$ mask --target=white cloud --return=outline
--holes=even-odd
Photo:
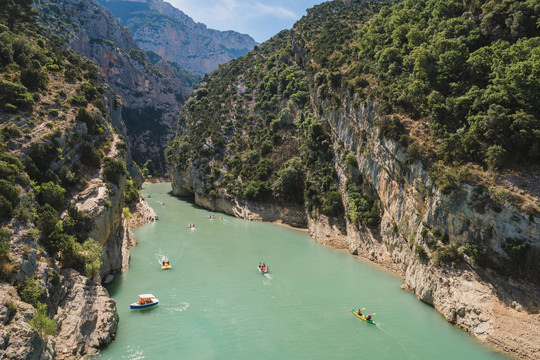
[[[252,5],[254,6],[255,10],[260,11],[265,14],[275,15],[276,16],[280,18],[287,19],[297,19],[300,17],[297,15],[292,11],[283,7],[277,6],[277,7],[265,5],[261,3],[256,3]]]

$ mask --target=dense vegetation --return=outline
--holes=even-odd
[[[292,39],[290,31],[283,31],[247,55],[222,66],[212,74],[205,77],[185,105],[180,117],[180,128],[185,130],[168,149],[167,155],[169,163],[182,170],[192,167],[199,168],[204,182],[203,191],[210,196],[222,195],[250,200],[278,202],[292,204],[305,204],[313,215],[323,214],[341,219],[345,212],[333,163],[334,152],[328,127],[322,119],[318,119],[311,106],[309,90],[309,76],[302,61],[296,56],[292,43],[304,39],[298,36]],[[317,21],[308,16],[303,28],[316,27],[320,20],[328,30],[324,38],[317,39],[318,45],[331,44],[339,48],[344,40],[337,40],[341,35],[351,33],[354,27],[372,15],[379,5],[361,1],[354,1],[349,4],[338,2],[331,3],[339,14],[330,18],[323,14]],[[317,81],[328,83],[331,87],[335,78],[326,71]],[[364,223],[365,217],[357,216],[355,210],[349,210],[356,223]],[[340,13],[344,15],[342,21],[335,22]],[[325,58],[326,54],[320,53],[320,57]],[[375,219],[373,225],[379,222]]]
[[[56,324],[46,316],[46,306],[41,304],[45,293],[39,281],[31,276],[18,283],[12,275],[21,264],[15,262],[9,245],[16,241],[25,244],[22,256],[34,251],[41,260],[52,264],[51,257],[59,258],[61,266],[72,267],[95,279],[99,274],[101,246],[88,236],[92,224],[91,219],[69,201],[74,194],[84,189],[89,179],[96,176],[103,167],[103,177],[108,181],[111,194],[115,192],[121,176],[125,175],[126,144],[118,141],[115,158],[112,146],[115,137],[108,113],[109,106],[115,106],[115,95],[102,83],[96,65],[71,51],[63,50],[61,39],[46,32],[35,20],[36,10],[31,7],[32,1],[1,1],[0,6],[0,247],[0,280],[13,282],[22,300],[37,307],[37,315],[29,323],[43,336],[56,332]],[[44,280],[55,286],[59,283],[59,273],[54,269],[51,276]],[[130,192],[131,200],[139,195],[132,185]]]
[[[513,194],[495,184],[494,178],[508,166],[517,172],[540,160],[540,109],[537,102],[540,57],[539,6],[534,0],[470,1],[411,0],[402,2],[332,1],[316,6],[288,32],[284,31],[243,57],[230,62],[204,78],[183,109],[180,119],[181,134],[168,149],[167,158],[172,167],[181,171],[198,170],[203,183],[202,192],[213,197],[224,196],[260,201],[304,204],[314,218],[321,214],[376,229],[381,221],[377,196],[362,179],[355,155],[334,143],[323,114],[343,106],[360,106],[366,99],[378,103],[379,114],[377,123],[382,137],[395,141],[405,149],[410,162],[421,160],[428,169],[434,182],[443,193],[449,194],[462,183],[477,185],[478,202],[497,212],[505,201],[510,201],[532,216],[539,213],[539,205],[525,195]],[[480,266],[501,266],[505,259],[491,259],[485,244],[452,244],[445,233],[435,229],[426,229],[425,247],[410,243],[420,258],[438,264],[454,263],[465,256]],[[525,263],[529,256],[527,244],[518,239],[507,239],[505,247],[509,264]],[[346,186],[339,188],[335,167],[336,158],[348,166]],[[359,131],[355,136],[366,143],[366,134]],[[503,265],[519,272],[520,266]]]

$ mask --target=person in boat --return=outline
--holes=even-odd
[[[368,319],[368,321],[371,320],[372,316],[371,314],[367,314],[365,317],[367,321]]]
[[[358,309],[356,313],[358,316],[363,316],[362,311],[361,313],[361,309]]]
[[[146,301],[142,298],[140,298],[138,303],[140,304],[138,305],[143,305],[145,302]]]
[[[260,263],[259,262],[258,268],[261,269],[262,268],[262,264]]]
[[[146,298],[146,303],[150,303],[153,301],[149,298]]]

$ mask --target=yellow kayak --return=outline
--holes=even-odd
[[[364,321],[370,324],[376,325],[374,324],[376,324],[373,320],[369,319],[369,320],[363,315],[359,315],[353,310],[352,312],[355,316]]]

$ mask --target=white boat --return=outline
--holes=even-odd
[[[265,274],[269,272],[269,270],[267,266],[264,267],[260,266],[262,267],[258,267],[259,272],[264,275]]]
[[[159,301],[154,295],[150,294],[140,294],[139,297],[139,301],[134,303],[130,304],[130,309],[142,309],[152,307],[157,305]]]

